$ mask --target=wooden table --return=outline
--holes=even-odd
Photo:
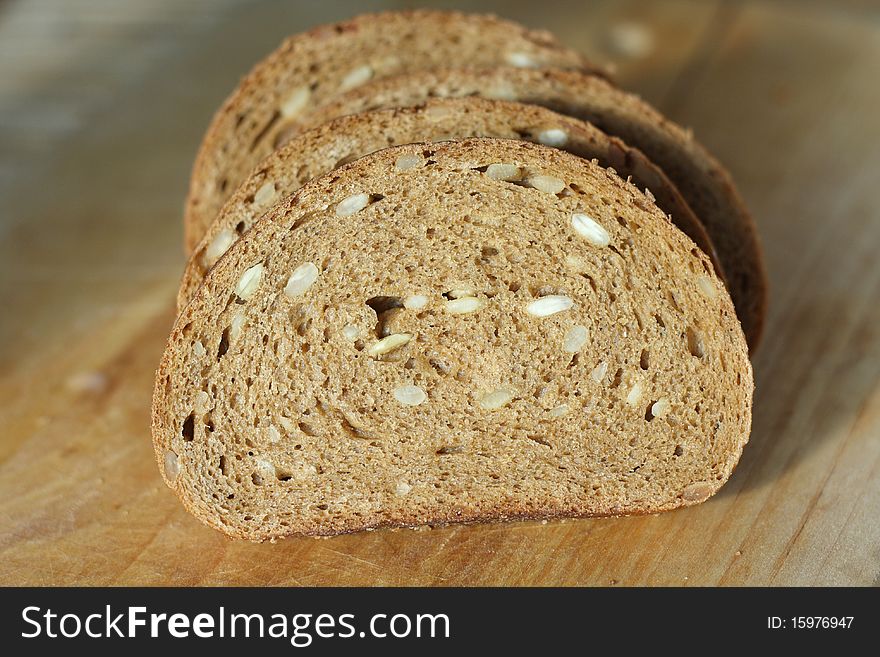
[[[173,299],[182,264],[180,214],[191,160],[210,113],[246,69],[285,35],[322,21],[396,3],[255,3],[246,9],[231,2],[118,3],[111,0],[37,0],[0,4],[0,561],[0,584],[171,584],[603,585],[880,584],[880,99],[880,18],[867,2],[705,2],[485,3],[484,7],[557,32],[563,40],[601,60],[617,61],[619,79],[694,131],[731,169],[759,222],[771,276],[772,303],[766,339],[754,363],[757,383],[753,437],[732,480],[707,504],[663,516],[446,528],[427,531],[381,531],[326,540],[292,539],[262,546],[230,541],[191,518],[159,479],[148,429],[152,376],[173,318]]]

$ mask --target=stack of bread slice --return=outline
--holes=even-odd
[[[498,520],[654,513],[703,502],[728,480],[749,437],[753,386],[749,354],[761,336],[766,295],[760,249],[752,221],[725,170],[692,136],[549,35],[490,16],[415,10],[364,16],[292,37],[249,74],[216,114],[196,159],[185,216],[185,242],[190,255],[178,296],[179,313],[158,372],[153,404],[153,441],[162,476],[194,516],[233,537],[264,541],[292,534],[329,535],[374,528]]]

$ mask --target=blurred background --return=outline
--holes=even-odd
[[[492,583],[518,563],[516,583],[880,583],[880,303],[880,217],[877,200],[880,168],[880,7],[869,0],[622,0],[455,2],[216,0],[0,0],[0,522],[0,583],[252,583],[319,582],[330,571],[339,583]],[[438,539],[411,534],[390,553],[377,537],[342,537],[317,560],[284,561],[298,543],[290,540],[273,552],[229,543],[194,523],[159,482],[149,443],[149,403],[154,369],[173,318],[173,300],[183,263],[181,215],[192,160],[209,118],[242,75],[289,34],[371,10],[427,6],[494,12],[536,28],[550,29],[565,43],[614,68],[617,80],[687,127],[730,169],[756,218],[766,250],[771,286],[770,314],[764,343],[755,360],[757,388],[752,442],[731,482],[707,505],[657,518],[584,521],[542,530],[556,541],[547,561],[535,563],[525,524],[499,531],[477,528],[444,534],[444,554],[457,553],[456,561],[434,556]],[[373,559],[383,568],[380,553],[409,574],[392,576],[351,561]],[[187,564],[163,562],[174,545],[191,545]]]

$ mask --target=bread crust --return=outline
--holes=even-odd
[[[665,117],[638,96],[622,91],[602,77],[581,71],[545,69],[522,69],[500,66],[493,69],[453,68],[420,71],[376,81],[340,95],[312,113],[301,115],[299,129],[314,127],[331,117],[389,107],[415,105],[430,97],[455,97],[477,95],[535,104],[588,121],[609,135],[620,138],[631,147],[639,149],[672,181],[704,226],[718,253],[734,303],[752,352],[758,347],[764,329],[768,298],[767,274],[757,227],[729,173],[688,131]]]
[[[195,298],[178,317],[157,374],[152,413],[153,440],[158,464],[166,483],[176,492],[187,509],[202,521],[234,537],[260,541],[288,535],[328,535],[379,527],[536,518],[574,517],[653,513],[702,502],[714,493],[728,479],[747,441],[751,418],[752,376],[745,340],[724,287],[714,275],[709,259],[678,231],[641,191],[597,165],[553,149],[524,142],[482,139],[437,144],[401,146],[379,152],[345,166],[304,186],[297,194],[280,203],[226,253],[208,275]],[[690,281],[691,275],[707,281],[674,294],[667,302],[684,315],[667,317],[664,330],[649,328],[656,336],[695,321],[703,335],[699,340],[688,333],[686,344],[692,355],[668,361],[694,381],[682,380],[688,387],[687,405],[696,401],[700,410],[693,413],[684,405],[675,412],[702,425],[684,432],[694,438],[683,455],[682,480],[670,483],[671,489],[659,488],[652,499],[635,498],[613,501],[581,491],[578,495],[566,490],[540,497],[488,488],[482,497],[461,498],[457,503],[441,502],[429,509],[400,506],[393,496],[374,490],[385,502],[347,514],[313,511],[291,517],[283,516],[284,504],[301,501],[290,497],[275,480],[259,481],[255,470],[253,486],[242,479],[236,484],[221,476],[213,459],[228,447],[242,450],[249,439],[253,444],[248,453],[230,451],[231,472],[247,472],[251,458],[255,463],[270,446],[257,431],[231,434],[225,425],[210,430],[187,423],[186,412],[201,403],[198,398],[203,385],[229,385],[212,368],[231,350],[244,348],[224,330],[219,352],[206,354],[200,338],[220,335],[220,326],[240,311],[247,315],[248,338],[265,326],[279,293],[272,291],[286,279],[288,265],[273,261],[318,248],[318,240],[331,238],[337,225],[342,232],[369,230],[379,244],[394,234],[386,230],[383,217],[394,209],[390,205],[381,213],[382,194],[374,202],[379,209],[351,219],[339,210],[331,220],[331,211],[358,189],[377,189],[391,195],[403,182],[395,168],[401,157],[422,158],[423,166],[406,189],[413,189],[413,203],[424,203],[442,191],[438,181],[473,181],[475,192],[496,194],[501,207],[520,207],[512,199],[534,198],[525,195],[541,193],[501,182],[485,182],[491,162],[512,162],[521,167],[534,166],[577,184],[584,194],[558,198],[563,207],[586,203],[596,193],[608,195],[612,210],[602,210],[602,203],[596,203],[596,217],[602,216],[616,250],[602,251],[600,262],[616,262],[631,248],[636,250],[627,262],[637,263],[662,244],[669,249],[668,261],[654,263],[675,281]],[[254,262],[274,262],[257,294],[243,283]],[[539,220],[531,214],[506,225],[515,233]],[[655,303],[662,298],[649,284],[641,303]],[[647,492],[658,485],[634,473],[630,477]],[[223,497],[228,490],[239,494],[234,512]],[[552,215],[558,201],[533,200]],[[656,424],[645,436],[668,434],[665,425]],[[295,315],[278,315],[281,331]],[[627,429],[635,435],[649,430],[635,423]],[[248,464],[244,470],[237,470],[235,452]],[[267,334],[262,347],[248,347],[269,350],[273,338]],[[613,211],[628,215],[618,227]],[[316,489],[299,487],[301,494],[318,495]],[[246,409],[259,402],[259,398],[246,397]],[[547,462],[534,460],[535,468],[550,467]],[[326,440],[356,440],[361,436],[338,437]],[[507,371],[515,363],[501,363],[499,371]],[[507,411],[499,411],[493,422],[502,421]],[[615,491],[618,484],[610,480],[603,483]],[[609,340],[610,327],[598,327]],[[277,381],[275,374],[266,374],[263,379]],[[449,468],[471,467],[467,461]],[[373,414],[376,422],[392,420]],[[590,429],[590,435],[603,436],[601,431]],[[626,447],[613,441],[609,443],[615,449]],[[325,265],[324,273],[333,270],[331,263]],[[415,209],[406,216],[421,217]],[[345,500],[325,499],[333,505]],[[318,221],[309,221],[314,216],[328,217]],[[253,365],[254,357],[240,362]],[[383,461],[374,468],[390,467]],[[215,349],[215,342],[208,342],[208,349]],[[338,247],[336,239],[326,247]],[[628,248],[627,234],[634,240]],[[266,380],[253,382],[258,388]],[[626,397],[628,404],[635,386]],[[659,370],[654,376],[668,376]],[[702,389],[711,380],[711,389]],[[574,417],[572,427],[580,426]],[[480,439],[489,439],[484,431]],[[703,438],[707,446],[698,446]]]
[[[644,154],[615,137],[610,137],[590,124],[538,106],[474,97],[431,99],[416,107],[396,108],[343,116],[296,136],[260,163],[251,175],[227,201],[193,253],[187,265],[178,294],[178,308],[182,309],[191,298],[207,271],[221,254],[216,246],[244,234],[270,204],[293,193],[309,179],[332,170],[340,163],[391,145],[475,137],[522,139],[535,142],[556,140],[557,147],[587,159],[597,159],[601,166],[614,168],[623,178],[632,177],[635,184],[655,196],[657,204],[712,260],[718,276],[725,278],[714,246],[704,228],[672,182]],[[261,197],[262,190],[271,190],[271,196]]]
[[[373,79],[456,61],[475,67],[502,64],[512,59],[523,65],[547,65],[598,71],[582,55],[559,44],[549,32],[529,30],[513,22],[489,15],[420,9],[367,14],[334,24],[322,25],[289,38],[251,70],[214,115],[196,157],[184,211],[185,252],[191,252],[225,200],[245,178],[254,166],[274,149],[273,139],[287,124],[283,109],[291,94],[302,90],[302,111],[323,103],[342,88],[359,81],[359,67],[368,64],[371,69],[364,75]]]

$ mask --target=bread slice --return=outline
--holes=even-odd
[[[638,187],[653,194],[659,207],[710,257],[720,276],[720,265],[704,228],[667,177],[640,152],[616,138],[609,137],[588,123],[537,106],[471,97],[431,100],[417,107],[384,110],[342,117],[298,136],[266,159],[225,204],[195,251],[187,266],[178,296],[178,307],[182,308],[191,298],[203,279],[204,275],[236,238],[245,232],[270,207],[299,188],[307,181],[365,154],[393,145],[473,137],[521,139],[553,145],[588,159],[596,159],[601,166],[612,166],[624,178],[631,177]]]
[[[639,190],[609,170],[562,151],[522,141],[475,139],[396,147],[374,153],[315,180],[274,208],[223,256],[177,320],[158,371],[153,406],[153,444],[165,482],[200,520],[234,537],[263,541],[291,534],[329,535],[377,527],[532,518],[653,513],[702,502],[726,482],[749,435],[753,384],[746,344],[728,295],[706,256]],[[553,195],[536,175],[564,180],[563,190]]]
[[[254,167],[277,146],[278,141],[298,115],[312,111],[337,93],[359,86],[369,80],[442,65],[465,65],[477,68],[507,63],[519,66],[552,66],[566,68],[592,68],[579,53],[561,46],[550,33],[528,30],[517,24],[491,16],[427,10],[367,14],[341,23],[321,26],[288,39],[250,72],[218,111],[208,129],[195,162],[185,213],[185,242],[189,253],[196,245],[226,199],[251,172]]]
[[[733,300],[750,346],[754,350],[759,343],[765,320],[767,297],[766,272],[756,227],[729,174],[693,137],[691,133],[665,118],[638,97],[619,90],[602,78],[577,71],[516,69],[504,67],[491,70],[453,69],[418,72],[372,83],[342,95],[313,114],[303,113],[299,125],[309,128],[332,117],[382,108],[415,105],[430,97],[454,97],[478,95],[536,104],[591,122],[606,133],[620,138],[631,147],[639,149],[667,175],[702,222],[718,252]]]

